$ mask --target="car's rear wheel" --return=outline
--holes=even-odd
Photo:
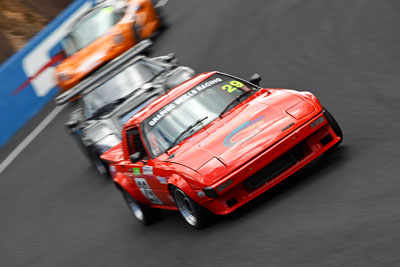
[[[105,175],[108,173],[108,169],[105,165],[101,160],[97,158],[98,159],[94,159],[93,163],[98,171],[99,171],[100,174]]]
[[[175,187],[172,191],[174,199],[179,210],[182,216],[189,225],[195,228],[200,229],[204,228],[204,227],[208,226],[212,218],[212,214],[206,209],[200,206],[185,193],[179,188]]]
[[[134,198],[127,192],[125,190],[121,189],[122,194],[127,205],[129,209],[135,218],[141,223],[145,225],[149,225],[155,222],[160,219],[163,213],[162,210],[156,209],[154,209],[146,205],[139,202]]]
[[[90,159],[93,164],[99,173],[106,176],[111,177],[109,171],[109,167],[108,163],[102,160],[101,161],[100,155],[91,149],[90,148],[86,148],[86,150],[88,153]]]
[[[340,145],[343,140],[343,134],[341,129],[339,125],[335,119],[325,107],[324,110],[324,114],[328,122],[333,130],[336,134],[337,136],[341,138],[342,139],[327,151],[324,153],[328,153],[334,150]]]

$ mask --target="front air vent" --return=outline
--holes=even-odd
[[[326,145],[330,143],[333,139],[333,137],[329,134],[327,135],[320,140],[321,144],[325,146]]]
[[[306,155],[310,153],[310,150],[307,145],[305,141],[298,144],[288,151],[276,159],[256,173],[246,180],[244,182],[245,187],[250,191],[253,191],[272,179],[287,169],[303,159]]]
[[[235,198],[231,198],[233,199],[228,199],[230,200],[226,201],[226,204],[229,206],[227,207],[231,207],[237,204],[238,203],[236,199]]]

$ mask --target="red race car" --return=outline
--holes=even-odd
[[[139,221],[148,224],[157,219],[162,209],[179,210],[187,223],[196,228],[201,228],[209,224],[209,216],[213,214],[223,215],[231,212],[266,191],[303,167],[319,156],[337,147],[342,140],[342,132],[336,121],[311,92],[298,92],[293,90],[259,88],[261,77],[255,73],[248,82],[233,76],[217,72],[209,72],[197,76],[178,86],[151,103],[131,118],[123,127],[122,142],[104,153],[101,157],[110,163],[110,172],[113,176],[113,180],[122,193],[131,211]]]

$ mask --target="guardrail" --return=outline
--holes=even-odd
[[[96,3],[96,0],[76,0],[58,16],[43,29],[42,31],[29,41],[27,45],[8,59],[4,64],[0,66],[0,148],[12,137],[12,135],[37,113],[58,93],[59,89],[56,84],[54,72],[55,65],[62,60],[62,50],[60,42],[67,32],[67,30],[73,21],[84,13]]]

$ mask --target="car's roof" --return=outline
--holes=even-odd
[[[74,30],[83,22],[94,13],[101,9],[105,8],[106,7],[111,6],[111,3],[107,2],[109,1],[106,1],[98,3],[89,9],[84,13],[73,21],[73,23],[69,26],[69,30],[68,31],[70,32]]]
[[[140,123],[159,110],[166,105],[171,102],[178,97],[204,80],[217,73],[219,73],[215,71],[211,72],[208,72],[200,74],[188,80],[183,83],[172,89],[167,93],[163,95],[148,105],[143,109],[130,118],[125,124],[124,127],[127,128]]]

